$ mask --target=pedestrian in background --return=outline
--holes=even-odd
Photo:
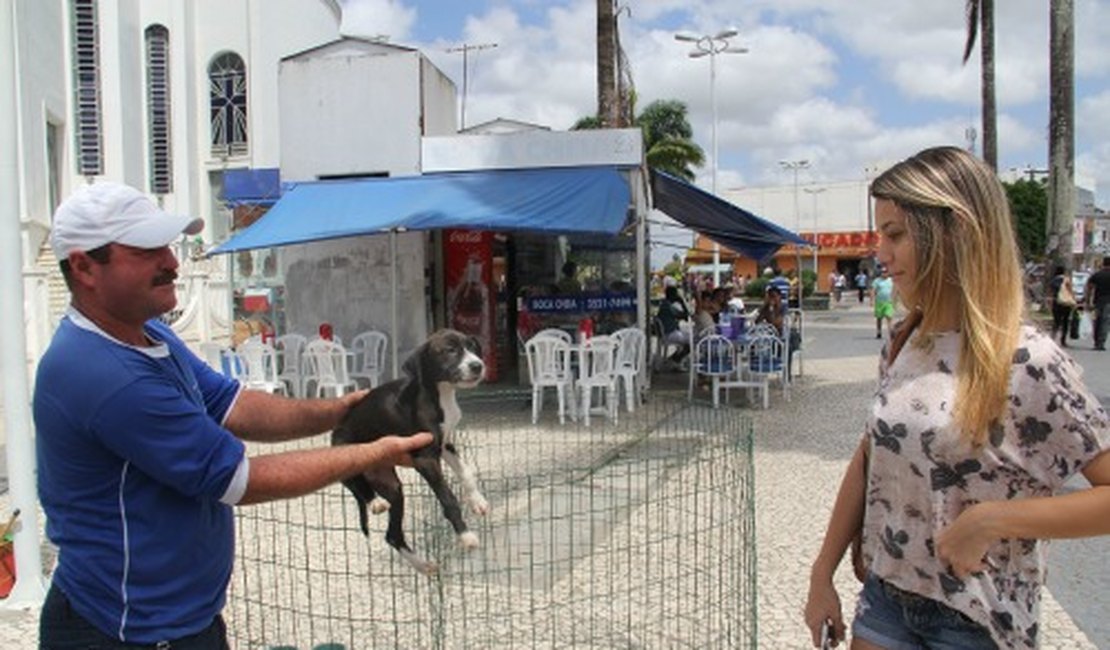
[[[1049,337],[1022,321],[1024,309],[1022,277],[1006,194],[991,169],[962,148],[943,147],[925,150],[889,169],[872,183],[881,263],[888,268],[901,300],[911,311],[882,353],[878,387],[864,435],[843,479],[820,551],[812,566],[805,620],[816,646],[825,623],[831,623],[835,639],[844,639],[846,630],[832,576],[854,537],[861,537],[860,563],[854,565],[864,582],[852,626],[852,648],[1037,648],[1041,594],[1045,574],[1045,539],[1110,534],[1110,462],[1107,414],[1083,384],[1079,367]],[[1060,494],[1065,482],[1081,471],[1093,487]]]
[[[861,268],[856,275],[854,280],[858,295],[858,300],[860,304],[864,303],[870,279],[867,273]]]
[[[1110,256],[1103,258],[1102,267],[1099,271],[1090,276],[1085,287],[1085,302],[1089,313],[1093,313],[1094,335],[1094,350],[1104,351],[1107,335],[1110,328]]]
[[[408,459],[408,452],[429,444],[432,436],[386,437],[370,443],[246,457],[244,441],[275,442],[305,437],[332,429],[367,390],[328,400],[293,400],[249,389],[207,367],[158,317],[174,309],[178,262],[169,246],[183,234],[194,235],[204,226],[202,220],[166,214],[146,196],[129,186],[104,182],[83,187],[59,206],[54,216],[50,241],[73,300],[38,367],[33,400],[40,500],[46,515],[48,537],[59,549],[57,564],[40,616],[40,648],[52,650],[158,648],[221,650],[228,648],[222,610],[233,565],[234,525],[232,507],[300,496],[366,471],[378,471]]]
[[[881,268],[880,276],[873,281],[871,291],[871,296],[876,322],[876,339],[882,339],[882,325],[885,320],[889,334],[892,325],[894,312],[894,294],[895,290],[893,281],[889,275],[888,270],[885,266]]]
[[[1049,304],[1053,318],[1052,335],[1053,340],[1059,332],[1059,339],[1061,347],[1067,347],[1070,321],[1077,304],[1070,278],[1064,266],[1056,266],[1054,275],[1049,284]]]

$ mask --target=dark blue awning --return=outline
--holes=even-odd
[[[652,169],[651,180],[654,207],[689,228],[740,254],[759,261],[767,259],[784,244],[810,245],[810,243],[793,232],[761,218],[735,205],[678,178]]]
[[[223,175],[223,198],[226,203],[233,206],[242,205],[261,205],[268,206],[272,205],[280,198],[282,191],[280,179],[280,170],[276,168],[262,168],[258,169],[230,169],[225,171]]]
[[[281,198],[261,219],[213,250],[213,254],[401,230],[424,230],[446,228],[536,232],[614,234],[623,229],[629,213],[631,194],[627,180],[612,166],[440,173],[406,177],[350,179],[289,184]]]

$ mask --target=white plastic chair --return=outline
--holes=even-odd
[[[635,405],[639,400],[641,392],[641,372],[644,360],[646,338],[642,330],[634,327],[629,327],[618,330],[612,336],[618,342],[615,372],[618,379],[618,393],[622,384],[625,392],[626,409],[630,413],[635,411]]]
[[[206,363],[214,369],[222,373],[225,369],[223,357],[224,349],[220,344],[210,341],[200,342],[199,346],[202,357]]]
[[[356,335],[351,341],[351,350],[354,355],[355,367],[350,374],[351,379],[357,382],[360,379],[366,379],[369,388],[374,388],[382,383],[382,376],[385,371],[385,362],[388,337],[384,333],[371,330]]]
[[[357,389],[357,385],[349,377],[346,360],[347,352],[341,344],[322,339],[308,341],[302,353],[303,367],[303,395],[315,394],[319,398],[332,391],[338,396]],[[308,389],[314,383],[313,390]]]
[[[737,371],[735,349],[730,340],[723,336],[716,334],[709,334],[698,340],[693,349],[690,369],[688,391],[688,400],[693,401],[693,390],[695,381],[698,376],[707,376],[711,382],[713,405],[716,409],[719,405],[719,392],[722,380],[734,375]]]
[[[278,378],[276,352],[270,344],[253,339],[248,339],[240,344],[235,352],[242,368],[241,382],[246,388],[274,393],[287,394],[285,383]]]
[[[787,377],[788,381],[793,381],[793,362],[797,361],[797,376],[802,376],[804,369],[804,359],[801,346],[804,335],[804,321],[803,312],[796,309],[790,309],[784,321],[784,332],[783,339],[789,347],[792,336],[792,332],[796,330],[798,333],[797,339],[799,344],[792,354],[788,353],[788,362],[791,366],[788,370]]]
[[[559,328],[545,328],[535,333],[532,338],[543,336],[549,336],[557,338],[569,344],[573,344],[573,336],[568,332]]]
[[[681,349],[684,344],[673,340],[669,341],[663,331],[662,320],[657,316],[652,318],[651,325],[651,335],[654,340],[654,350],[652,355],[651,370],[656,371],[663,370],[667,360]],[[689,356],[683,358],[681,366],[683,370],[688,370]],[[688,328],[688,321],[682,321],[679,329]]]
[[[751,338],[748,343],[748,357],[745,369],[746,376],[758,382],[768,383],[770,379],[777,377],[782,385],[784,397],[789,401],[789,381],[786,376],[787,370],[786,346],[783,340],[777,336],[767,335],[760,335]],[[768,407],[769,403],[768,390],[764,388],[764,408]]]
[[[589,427],[592,399],[594,389],[600,390],[604,400],[604,414],[613,422],[617,422],[617,383],[616,364],[618,349],[618,341],[610,336],[596,336],[588,339],[580,345],[579,376],[575,384],[579,394],[584,424]]]
[[[747,334],[752,337],[761,336],[778,336],[778,331],[773,324],[765,321],[752,324]]]
[[[290,333],[275,338],[274,346],[278,355],[279,367],[278,378],[286,383],[289,387],[288,393],[303,398],[301,371],[303,349],[307,342],[307,337],[300,334]]]
[[[571,349],[567,342],[557,337],[536,335],[524,343],[529,372],[529,379],[532,386],[532,423],[536,424],[542,407],[544,388],[549,387],[555,388],[559,405],[559,424],[565,423],[569,397],[569,406],[572,419],[576,417],[574,402],[574,381],[570,363]]]

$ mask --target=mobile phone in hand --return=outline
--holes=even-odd
[[[832,648],[835,642],[834,630],[832,621],[826,620],[822,625],[821,629],[820,644],[820,649],[825,650]]]

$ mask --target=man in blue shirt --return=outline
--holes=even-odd
[[[202,220],[166,214],[145,195],[125,185],[104,182],[83,187],[56,211],[50,240],[73,298],[38,368],[32,407],[37,431],[38,490],[47,518],[47,534],[59,548],[58,562],[40,618],[40,647],[53,649],[169,647],[203,650],[228,648],[221,612],[232,568],[234,540],[232,506],[300,496],[371,468],[406,462],[408,452],[431,442],[428,433],[409,438],[389,437],[370,444],[246,457],[243,441],[283,441],[317,434],[333,428],[366,391],[331,400],[293,400],[246,389],[203,364],[157,317],[176,307],[174,280],[178,263],[168,245],[183,234],[197,234]]]

